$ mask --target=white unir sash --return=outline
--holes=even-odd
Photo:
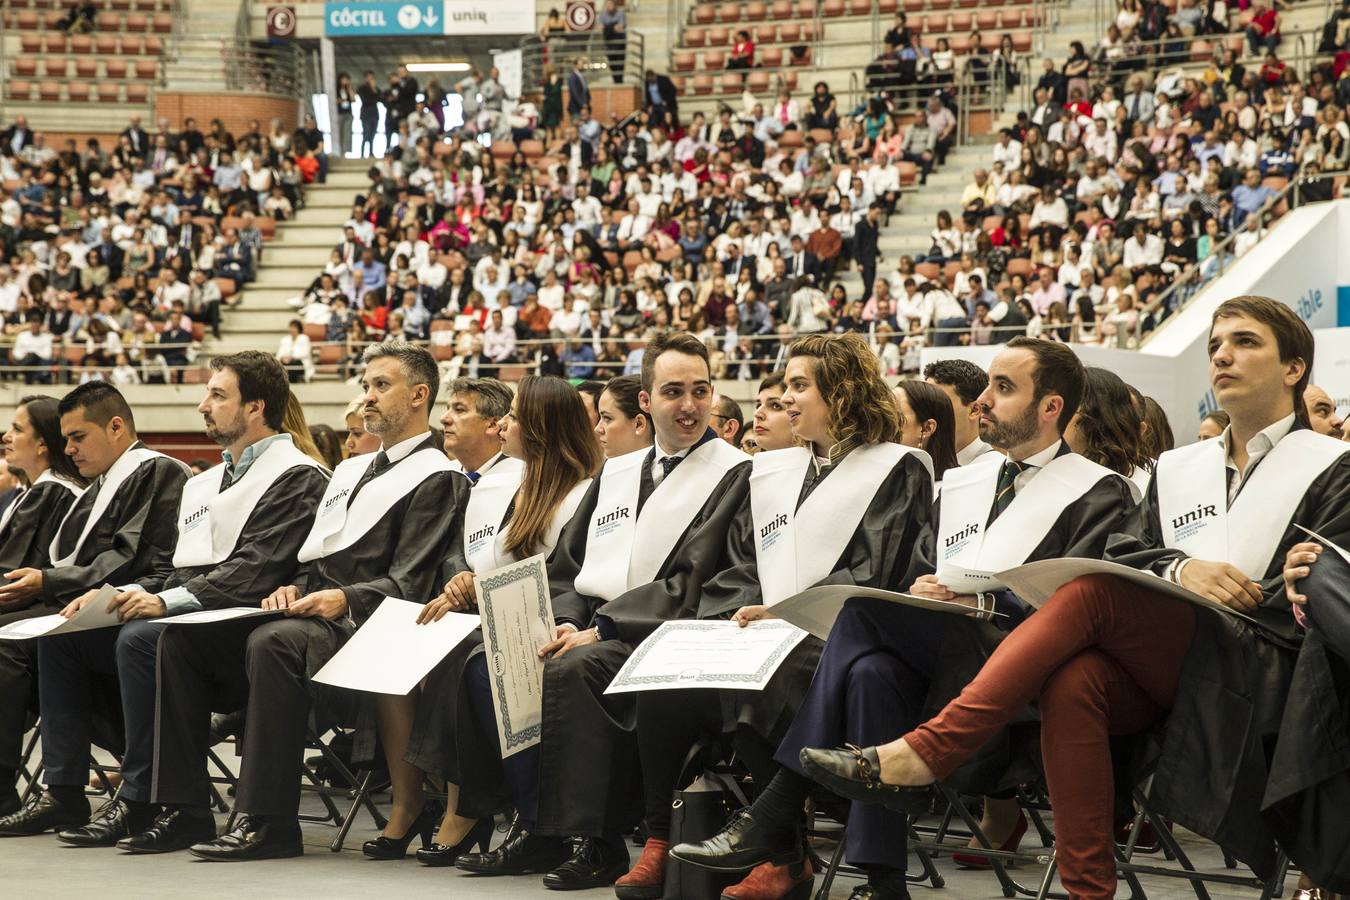
[[[1025,487],[1016,493],[1011,503],[986,530],[1002,465],[980,465],[949,469],[944,479],[937,543],[937,575],[940,582],[945,567],[952,566],[983,572],[994,572],[1020,565],[1040,543],[1065,509],[1101,480],[1110,476],[1123,477],[1075,453],[1057,456],[1040,470]]]
[[[641,450],[608,460],[600,475],[601,483],[588,531],[585,560],[573,584],[580,593],[610,601],[632,587],[652,581],[693,518],[729,469],[750,459],[748,455],[715,437],[696,448],[667,476],[662,479],[637,515],[642,467],[650,457],[651,450]]]
[[[17,510],[27,498],[32,490],[45,483],[56,483],[70,491],[76,500],[84,493],[85,488],[57,476],[49,467],[43,471],[28,489],[24,491],[11,502],[0,517],[0,534],[4,530]]]
[[[555,513],[544,538],[543,544],[532,555],[542,555],[547,557],[555,547],[563,529],[575,514],[583,498],[593,479],[587,478],[573,487],[563,499]],[[490,572],[498,568],[520,561],[516,555],[507,551],[505,545],[508,528],[500,528],[490,542],[486,552],[480,554],[480,567],[473,570],[478,573]]]
[[[267,446],[248,468],[241,479],[222,492],[220,488],[227,466],[222,463],[188,480],[183,489],[178,516],[178,537],[173,560],[176,569],[219,564],[232,555],[247,522],[259,502],[281,476],[293,468],[307,466],[322,469],[320,464],[297,449],[290,440],[279,440]]]
[[[817,488],[797,507],[797,499],[812,461],[813,452],[803,447],[764,452],[754,455],[750,489],[757,569],[763,603],[770,606],[817,584],[833,571],[881,484],[905,455],[919,452],[931,476],[932,468],[926,454],[892,442],[857,447],[843,458],[829,475],[825,487]]]
[[[463,546],[467,562],[474,572],[487,572],[497,568],[495,546],[504,516],[518,490],[524,474],[524,466],[521,461],[508,457],[502,459],[478,479],[471,490],[465,512]]]
[[[308,562],[345,549],[361,538],[400,500],[433,474],[451,471],[450,462],[441,450],[433,447],[426,447],[391,465],[363,488],[349,507],[346,501],[352,490],[373,462],[377,454],[366,454],[340,463],[329,482],[313,526],[298,555],[299,562]]]
[[[104,483],[94,501],[87,520],[70,554],[64,557],[57,557],[61,529],[59,528],[49,548],[53,568],[71,565],[82,547],[83,543],[106,511],[120,487],[143,463],[165,455],[144,447],[128,449],[119,457],[105,474]],[[74,509],[73,504],[66,518]]]
[[[1227,504],[1227,474],[1223,443],[1215,438],[1167,451],[1160,457],[1154,476],[1158,484],[1159,510],[1164,545],[1197,559],[1229,562],[1254,580],[1263,579],[1296,509],[1312,483],[1350,449],[1349,445],[1305,428],[1289,433],[1259,462],[1230,509]]]

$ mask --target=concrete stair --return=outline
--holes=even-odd
[[[173,48],[173,54],[166,68],[165,76],[168,89],[179,91],[220,91],[226,88],[225,54],[235,37],[241,0],[179,0],[180,14],[184,20]]]
[[[221,340],[207,338],[203,350],[207,356],[245,349],[271,349],[297,314],[289,301],[307,290],[328,259],[329,254],[339,240],[341,226],[348,220],[353,196],[366,184],[366,163],[359,160],[334,162],[325,184],[311,185],[306,192],[306,205],[292,220],[278,224],[276,237],[266,245],[256,279],[243,290],[243,302],[238,308],[224,313]]]

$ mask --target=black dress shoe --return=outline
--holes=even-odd
[[[771,829],[757,822],[748,809],[739,812],[718,834],[701,843],[682,843],[671,848],[670,856],[677,860],[711,870],[734,872],[746,871],[766,862],[783,865],[799,861],[802,854],[802,844],[793,827],[782,829]]]
[[[483,855],[489,850],[494,823],[491,817],[479,819],[464,838],[454,845],[448,845],[433,843],[416,851],[416,859],[424,865],[435,867],[445,867],[455,865],[457,859],[471,852],[476,846]]]
[[[463,871],[484,875],[516,875],[549,872],[567,860],[570,854],[567,844],[560,838],[535,835],[521,825],[517,820],[500,846],[491,852],[463,854],[455,860],[455,866]]]
[[[139,833],[135,833],[118,841],[115,847],[126,852],[140,854],[150,854],[172,852],[187,849],[195,844],[208,843],[216,838],[216,830],[214,818],[208,811],[204,816],[201,811],[190,811],[182,809],[165,809],[157,816],[149,827]]]
[[[805,748],[800,751],[799,760],[806,775],[840,796],[859,802],[876,803],[912,815],[920,814],[927,810],[931,802],[932,786],[911,787],[888,784],[881,781],[879,756],[875,747],[860,748],[849,744],[845,749],[837,750]]]
[[[120,840],[145,829],[153,822],[157,809],[148,803],[131,803],[118,799],[112,799],[101,806],[86,824],[58,832],[57,839],[68,845],[86,847],[111,847]]]
[[[89,818],[88,803],[86,799],[82,807],[59,802],[47,791],[34,795],[21,810],[0,819],[0,836],[6,837],[35,835],[49,831],[85,825]]]
[[[12,789],[0,795],[0,817],[5,817],[13,814],[21,810],[22,804],[17,790]]]
[[[619,878],[627,873],[630,863],[629,853],[621,838],[612,841],[593,837],[581,837],[574,841],[570,858],[543,877],[544,887],[555,890],[585,890],[612,885]]]
[[[303,842],[298,822],[293,819],[267,818],[247,816],[239,817],[233,830],[211,841],[192,845],[189,849],[194,856],[211,861],[246,861],[268,859],[291,858],[303,855]]]

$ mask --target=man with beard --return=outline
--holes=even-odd
[[[775,757],[783,767],[749,811],[707,842],[677,845],[670,853],[676,859],[714,869],[740,869],[792,855],[802,844],[797,824],[811,783],[798,756],[803,747],[865,746],[871,733],[893,735],[896,721],[916,725],[931,699],[945,700],[961,688],[1005,632],[1024,619],[1028,610],[1010,591],[976,592],[956,579],[961,569],[993,573],[1030,561],[1062,557],[1101,557],[1112,532],[1120,529],[1134,506],[1129,481],[1073,452],[1061,436],[1082,400],[1083,365],[1067,346],[1023,337],[1012,340],[990,365],[988,386],[977,399],[980,438],[1007,451],[1003,462],[947,469],[934,519],[921,532],[910,569],[901,582],[912,594],[977,607],[979,621],[892,604],[848,604],[833,627],[809,690]],[[878,805],[857,804],[850,812],[846,851],[850,862],[867,869],[871,899],[907,898],[903,866],[907,833],[906,814]],[[1016,760],[988,756],[981,768],[986,778],[962,787],[975,793],[1016,786],[1030,774],[1008,766]],[[986,822],[990,839],[1001,843],[1025,825]]]
[[[43,758],[48,792],[2,827],[10,834],[34,834],[53,827],[72,826],[58,834],[59,841],[76,846],[117,846],[133,852],[163,852],[215,837],[215,825],[204,794],[201,807],[160,809],[151,803],[156,703],[156,649],[173,614],[238,605],[243,600],[264,596],[291,579],[305,529],[295,527],[310,522],[329,479],[326,471],[294,446],[290,435],[280,431],[290,392],[285,371],[273,356],[254,350],[214,359],[206,397],[199,406],[208,436],[222,447],[224,462],[187,481],[182,489],[172,570],[166,578],[142,577],[139,583],[123,586],[110,604],[129,625],[41,639],[40,647]],[[125,734],[122,789],[89,820],[82,790],[88,776],[91,718],[102,695],[119,687]],[[62,614],[71,615],[92,598],[87,595],[72,602]]]
[[[1315,385],[1309,385],[1304,392],[1304,399],[1312,431],[1338,439],[1344,439],[1344,419],[1339,414],[1335,403],[1325,390]]]
[[[428,425],[440,377],[435,363],[427,349],[389,340],[364,351],[364,430],[380,437],[381,450],[344,461],[336,468],[298,552],[299,568],[261,601],[261,608],[285,611],[283,618],[168,629],[159,643],[153,801],[171,808],[206,807],[210,786],[206,771],[210,713],[245,709],[241,767],[235,808],[240,814],[232,831],[189,849],[200,858],[222,862],[291,857],[304,853],[298,819],[301,759],[311,720],[319,734],[336,724],[370,722],[354,692],[324,689],[310,680],[387,596],[422,603],[436,595],[437,565],[460,536],[469,481],[454,471]],[[358,763],[374,756],[374,727],[359,727],[352,758]],[[239,595],[240,604],[259,605],[259,591]]]

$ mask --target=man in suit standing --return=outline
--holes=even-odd
[[[645,101],[649,115],[650,126],[663,125],[670,131],[678,126],[678,94],[674,85],[669,77],[649,69],[645,76]]]
[[[147,132],[141,127],[141,115],[132,115],[129,127],[121,132],[121,137],[126,137],[130,142],[133,155],[145,158],[150,148],[149,137]]]
[[[881,258],[879,250],[879,223],[884,204],[874,201],[869,207],[865,216],[855,227],[853,246],[854,257],[862,277],[863,286],[862,297],[864,301],[871,297],[872,290],[876,275],[876,267]]]
[[[15,155],[22,151],[33,139],[33,132],[28,126],[26,117],[18,116],[10,127],[0,133],[0,146],[9,146]]]
[[[567,111],[570,118],[574,119],[578,117],[584,107],[589,106],[591,101],[589,89],[583,74],[586,61],[581,57],[577,57],[574,61],[573,71],[568,75],[567,88],[568,96]]]
[[[798,233],[791,236],[791,251],[788,257],[788,273],[796,282],[798,287],[805,285],[815,285],[819,277],[820,267],[818,258],[806,250],[802,237]]]

